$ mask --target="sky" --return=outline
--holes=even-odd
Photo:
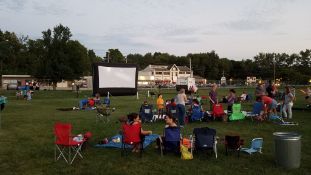
[[[59,24],[69,27],[73,35],[72,39],[78,40],[89,49],[93,49],[98,56],[104,56],[106,51],[111,48],[117,48],[125,55],[132,53],[164,52],[180,56],[190,53],[196,53],[209,52],[213,50],[222,58],[238,60],[252,58],[260,52],[274,52],[297,53],[302,50],[311,49],[311,0],[0,0],[0,30],[14,32],[18,35],[27,35],[32,39],[42,38],[42,32]]]

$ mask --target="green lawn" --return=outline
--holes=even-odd
[[[142,92],[138,101],[135,96],[119,97],[112,97],[111,101],[116,110],[112,115],[112,119],[108,124],[100,123],[95,124],[95,111],[75,111],[65,112],[55,110],[60,107],[72,107],[77,105],[78,101],[73,92],[67,91],[44,91],[36,92],[32,101],[16,100],[14,91],[0,91],[0,95],[8,96],[8,103],[5,109],[1,114],[2,118],[2,127],[0,131],[0,174],[27,174],[31,175],[38,174],[271,174],[275,175],[282,174],[311,174],[311,140],[310,136],[311,130],[311,111],[294,111],[293,116],[295,122],[299,122],[299,126],[280,126],[270,122],[258,123],[249,120],[225,123],[219,121],[206,123],[193,123],[186,125],[182,135],[188,136],[195,127],[208,126],[217,130],[217,134],[221,139],[228,133],[240,133],[247,146],[253,137],[264,137],[263,154],[250,155],[242,154],[239,159],[234,153],[228,156],[224,155],[224,145],[218,143],[218,160],[214,156],[200,155],[194,155],[194,160],[184,161],[172,154],[161,157],[152,144],[145,151],[142,158],[132,154],[126,157],[121,157],[120,150],[114,149],[94,148],[99,139],[112,136],[118,133],[120,127],[117,118],[130,112],[138,112],[139,106],[146,97],[146,92]],[[71,167],[62,160],[54,163],[54,145],[53,124],[58,121],[72,123],[74,132],[78,134],[87,131],[91,131],[93,136],[88,147],[83,153],[84,159],[76,159]],[[285,170],[276,166],[274,160],[274,142],[272,133],[278,131],[295,131],[302,134],[302,151],[301,168],[292,170]],[[165,123],[159,122],[151,124],[145,124],[142,128],[151,130],[155,133],[161,134]],[[163,93],[165,100],[175,96],[175,91],[171,90]],[[303,96],[298,96],[295,106],[304,106]],[[229,89],[219,89],[219,96],[225,95]],[[88,96],[91,92],[85,91],[80,95],[80,99]],[[251,104],[241,104],[244,109],[251,109]],[[201,90],[200,95],[207,95],[207,90]],[[238,95],[243,90],[238,89]],[[247,91],[253,93],[252,88]],[[152,103],[156,101],[149,98]]]

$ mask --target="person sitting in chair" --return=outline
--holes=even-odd
[[[95,105],[100,105],[101,103],[100,98],[100,94],[98,93],[96,93],[94,98],[93,99],[95,103]]]
[[[176,118],[171,116],[172,115],[167,115],[165,119],[165,128],[172,127],[177,127],[177,120]],[[158,138],[156,142],[157,142],[157,148],[160,147],[160,138]],[[161,136],[161,139],[164,140],[165,140],[165,135]]]
[[[132,113],[128,115],[128,120],[126,124],[131,125],[138,125],[136,126],[141,128],[141,136],[145,136],[153,133],[151,132],[153,131],[148,130],[150,131],[144,131],[141,126],[141,120],[138,114],[136,113]],[[133,147],[132,153],[133,152],[139,152],[140,150],[140,146],[139,144],[135,144]]]

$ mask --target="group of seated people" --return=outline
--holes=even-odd
[[[79,105],[80,109],[90,109],[100,105],[105,104],[107,106],[111,105],[110,104],[110,99],[107,97],[103,99],[105,100],[101,101],[100,93],[96,93],[94,97],[89,97],[88,99],[84,99],[80,100],[80,104]]]
[[[194,98],[194,99],[189,100],[188,106],[187,117],[189,118],[189,122],[190,121],[200,120],[203,116],[204,114],[203,109],[198,99]],[[178,118],[177,113],[177,105],[174,98],[170,99],[172,100],[166,100],[165,107],[161,113],[158,113],[159,117],[159,119],[165,119],[165,116],[171,116],[175,118]],[[142,118],[142,121],[145,122],[151,122],[153,119],[153,115],[155,114],[153,108],[153,106],[146,101],[144,101],[139,110],[139,113]]]
[[[125,143],[133,145],[132,153],[133,152],[140,152],[141,148],[141,142],[144,138],[147,134],[148,135],[152,134],[152,131],[148,130],[144,130],[142,127],[142,121],[140,115],[136,113],[131,113],[126,116],[128,117],[120,117],[119,120],[121,122],[122,132],[126,132],[128,127],[131,127],[131,132],[126,135],[124,139],[124,141]],[[165,124],[166,122],[165,128],[168,127],[177,127],[176,118],[169,115],[168,114],[165,118]],[[130,139],[127,138],[130,137]],[[163,135],[162,138],[164,137]]]

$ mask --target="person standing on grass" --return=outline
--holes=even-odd
[[[259,82],[256,87],[255,90],[255,95],[256,97],[260,97],[266,94],[265,93],[264,85],[265,87],[264,83],[260,82]]]
[[[292,108],[293,104],[294,96],[291,92],[289,87],[287,85],[285,88],[285,94],[283,106],[282,110],[283,114],[283,117],[285,118],[289,117],[287,118],[292,119]]]
[[[236,97],[235,93],[236,93],[234,89],[230,89],[229,92],[229,94],[227,98],[227,105],[228,105],[227,109],[228,113],[232,113],[232,107],[235,101],[236,101]]]
[[[164,101],[162,95],[163,94],[159,94],[157,100],[158,115],[158,118],[161,119],[162,119],[164,111]]]
[[[214,104],[218,104],[217,94],[216,89],[217,91],[217,85],[215,84],[213,84],[211,91],[209,93],[210,107],[211,112],[213,110],[213,106]]]
[[[176,99],[178,119],[178,124],[180,127],[184,127],[184,123],[185,121],[184,122],[186,111],[185,106],[186,100],[187,102],[187,97],[185,93],[185,89],[180,89],[180,90],[175,99]]]

